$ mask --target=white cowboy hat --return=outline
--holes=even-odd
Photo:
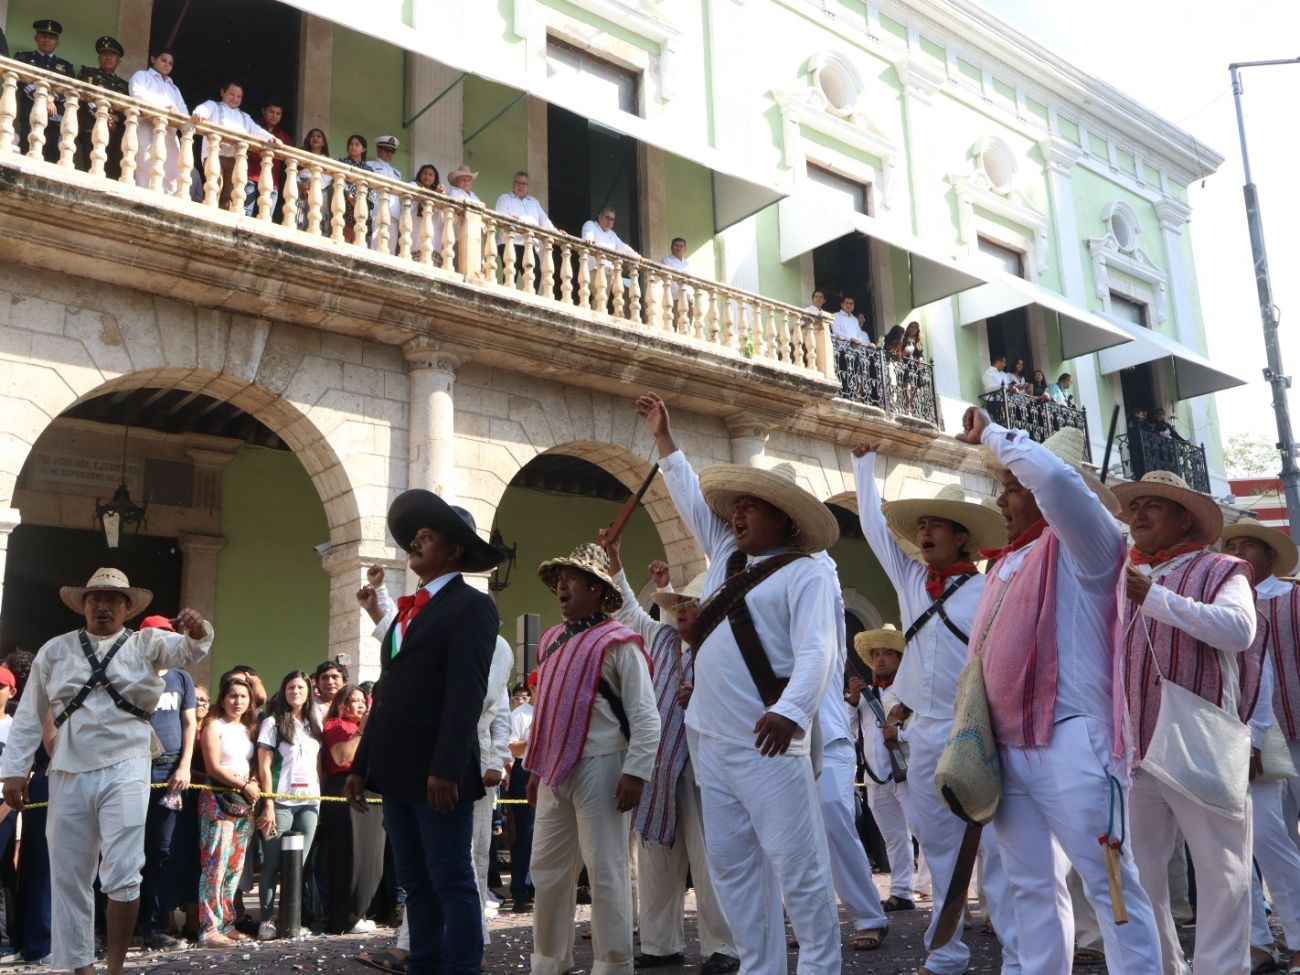
[[[1135,499],[1143,497],[1159,497],[1174,501],[1192,513],[1195,521],[1193,531],[1195,539],[1208,545],[1214,544],[1220,537],[1223,526],[1223,514],[1218,504],[1209,496],[1195,491],[1177,474],[1166,471],[1149,471],[1138,481],[1121,484],[1115,487],[1114,493],[1122,508],[1119,518],[1126,523],[1130,522],[1129,506]]]
[[[65,605],[76,613],[82,613],[84,600],[90,592],[119,592],[126,596],[128,603],[127,618],[132,618],[144,610],[152,600],[153,596],[151,590],[131,586],[126,576],[121,570],[114,568],[98,568],[84,587],[67,586],[60,588],[60,596]]]
[[[458,178],[462,176],[467,176],[473,179],[477,178],[479,172],[471,171],[466,165],[462,164],[446,175],[448,182],[453,182]]]
[[[858,633],[854,638],[854,650],[866,665],[871,667],[870,650],[877,648],[883,648],[892,650],[901,655],[905,652],[905,635],[891,624],[886,623],[883,627]]]
[[[1256,539],[1273,550],[1276,555],[1274,566],[1274,575],[1280,578],[1285,577],[1294,572],[1300,559],[1300,549],[1290,537],[1280,530],[1263,525],[1250,516],[1223,527],[1219,537],[1222,544],[1236,537],[1247,537]]]
[[[664,614],[674,614],[693,605],[698,607],[702,592],[705,573],[701,572],[696,576],[680,591],[667,591],[655,593],[653,599]]]
[[[806,552],[822,551],[835,543],[839,537],[838,523],[829,508],[808,491],[797,484],[794,467],[787,463],[780,463],[768,470],[735,464],[718,464],[704,469],[699,475],[699,485],[706,502],[719,517],[729,522],[736,499],[747,495],[765,501],[785,513],[796,525],[798,533],[791,541],[792,546]]]
[[[1120,513],[1120,505],[1111,489],[1105,485],[1084,460],[1086,442],[1084,432],[1076,427],[1063,427],[1043,441],[1042,446],[1076,470],[1089,488],[1099,499],[1111,514],[1118,517]],[[981,446],[980,451],[981,459],[986,469],[996,478],[1006,469],[988,448]]]
[[[882,503],[881,510],[888,526],[895,536],[915,546],[916,524],[921,517],[941,518],[956,523],[970,534],[966,549],[973,557],[979,550],[1000,547],[1006,543],[1005,521],[999,511],[968,500],[960,487],[954,484],[947,484],[933,498],[898,500]]]
[[[553,558],[540,564],[538,571],[539,579],[549,588],[554,588],[554,579],[563,568],[574,568],[594,578],[605,586],[605,597],[602,605],[605,612],[614,612],[623,605],[622,594],[610,575],[608,555],[601,546],[589,542],[578,545],[570,555]]]

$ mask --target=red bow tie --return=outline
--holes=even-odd
[[[978,568],[971,562],[965,561],[950,565],[941,569],[929,567],[926,585],[926,590],[931,599],[938,599],[946,589],[947,579],[953,576],[978,573]]]
[[[430,595],[426,588],[421,587],[415,594],[399,596],[397,601],[398,609],[397,622],[403,635],[407,626],[430,600]]]

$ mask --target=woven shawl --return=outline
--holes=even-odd
[[[1273,634],[1272,649],[1276,675],[1274,694],[1274,711],[1283,731],[1289,740],[1300,740],[1300,586],[1292,586],[1288,593],[1268,600],[1256,600],[1260,618],[1269,622]]]
[[[1265,658],[1273,641],[1270,639],[1271,627],[1267,620],[1261,616],[1258,620],[1255,637],[1251,645],[1239,658],[1239,674],[1240,690],[1238,706],[1238,715],[1243,723],[1249,723],[1257,706],[1261,687],[1263,669]]]
[[[679,680],[693,684],[693,653],[682,645],[675,628],[669,624],[661,624],[652,641],[650,655],[656,701],[661,723],[661,736],[653,774],[633,814],[632,831],[650,843],[673,846],[677,822],[677,787],[688,757],[685,733],[685,710],[676,703]]]

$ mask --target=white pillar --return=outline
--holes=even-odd
[[[225,537],[196,534],[185,534],[178,537],[178,546],[183,556],[180,597],[181,607],[192,608],[201,613],[205,619],[214,620],[218,555],[226,543]],[[210,658],[205,658],[189,670],[197,683],[210,683]],[[176,608],[165,608],[169,615]],[[217,622],[213,621],[215,629],[219,628]]]
[[[11,533],[21,522],[21,514],[18,509],[10,507],[0,507],[0,604],[2,604],[7,557],[7,549]]]
[[[330,129],[333,37],[334,25],[330,20],[311,15],[304,15],[300,29],[299,52],[297,126],[303,135],[312,128],[317,127],[328,133]]]
[[[765,451],[768,434],[768,426],[750,417],[740,416],[728,422],[727,427],[730,439],[731,460],[733,464],[757,468],[766,468]]]
[[[426,338],[421,337],[407,342],[403,347],[408,366],[410,412],[408,455],[408,488],[427,488],[450,502],[454,501],[455,467],[454,394],[455,369],[463,362],[463,357],[451,354]]]

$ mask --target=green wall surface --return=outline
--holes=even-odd
[[[222,471],[222,531],[227,543],[218,556],[211,673],[214,679],[237,662],[253,665],[273,692],[283,674],[293,669],[309,670],[329,656],[329,580],[313,547],[330,538],[323,506],[303,466],[291,452],[243,447]]]
[[[337,159],[346,155],[347,141],[351,134],[361,134],[368,142],[368,159],[377,159],[375,140],[385,134],[396,136],[402,144],[394,157],[393,164],[408,182],[415,177],[411,162],[409,140],[402,127],[404,79],[404,54],[387,42],[336,26],[333,36],[332,79],[328,138],[332,157]]]
[[[836,564],[841,586],[845,589],[853,589],[872,602],[886,622],[900,626],[900,614],[896,592],[865,540],[854,538],[842,538],[827,551]]]
[[[98,62],[93,43],[100,35],[117,33],[117,15],[116,4],[101,3],[89,4],[81,0],[10,0],[4,28],[11,53],[35,49],[33,24],[36,20],[51,18],[59,22],[63,29],[56,55],[72,63],[75,72],[84,65],[97,66]]]
[[[666,249],[673,237],[682,236],[687,240],[687,256],[692,272],[706,278],[716,279],[720,270],[714,241],[712,184],[709,170],[671,153],[664,153],[665,204],[664,209],[667,238],[663,243]],[[648,256],[657,260],[663,256],[656,253]]]
[[[463,83],[462,122],[463,136],[470,139],[464,146],[464,163],[479,173],[473,189],[486,205],[492,206],[499,195],[509,191],[513,172],[527,167],[527,140],[526,99],[519,100],[519,91],[470,76]],[[456,160],[447,165],[457,166],[462,160]]]

